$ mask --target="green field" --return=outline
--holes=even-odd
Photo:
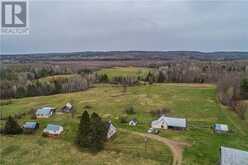
[[[155,141],[150,140],[148,147],[147,154],[144,150],[144,139],[127,133],[119,131],[115,138],[106,144],[106,149],[96,155],[92,155],[85,151],[80,151],[73,145],[73,141],[79,120],[78,116],[84,111],[86,104],[92,108],[87,109],[90,113],[95,112],[99,113],[101,116],[110,118],[116,127],[127,129],[131,131],[146,132],[149,127],[149,123],[155,118],[150,115],[149,111],[153,109],[165,107],[170,109],[169,116],[183,117],[187,118],[188,124],[187,130],[183,131],[165,130],[161,132],[160,136],[179,141],[185,141],[193,145],[192,147],[186,148],[183,154],[183,165],[208,165],[217,164],[219,157],[219,147],[222,145],[241,149],[248,150],[248,120],[240,120],[237,114],[219,104],[216,99],[216,89],[214,85],[184,84],[164,84],[142,85],[132,87],[128,87],[124,94],[121,87],[116,85],[100,84],[86,91],[49,96],[33,97],[12,100],[12,104],[1,106],[1,110],[2,116],[12,115],[18,112],[28,111],[32,108],[36,108],[47,105],[59,108],[63,106],[66,102],[73,101],[77,110],[76,118],[72,119],[70,115],[56,115],[49,119],[39,120],[43,129],[47,123],[57,123],[63,125],[66,130],[60,139],[49,139],[41,137],[42,128],[34,135],[22,135],[7,137],[1,136],[1,151],[2,158],[0,164],[28,164],[31,162],[37,164],[124,164],[128,161],[131,164],[141,163],[142,164],[169,164],[173,161],[169,149]],[[120,114],[124,114],[123,109],[131,104],[136,111],[136,115],[129,115],[129,118],[136,117],[141,124],[134,128],[130,128],[127,124],[120,124],[117,120]],[[233,131],[227,135],[215,135],[210,127],[215,123],[226,123]],[[21,123],[31,118],[28,115],[18,121]],[[109,75],[114,76],[116,71],[110,71]]]
[[[152,71],[152,69],[139,67],[113,67],[115,68],[110,68],[102,69],[97,72],[99,74],[107,74],[110,79],[114,77],[121,76],[125,77],[126,76],[138,77],[138,76],[142,77],[146,76],[149,72],[150,71]]]

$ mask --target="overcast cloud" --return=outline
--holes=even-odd
[[[240,1],[236,0],[228,1],[180,0],[162,0],[152,0],[148,1],[140,0],[88,0],[76,1],[66,0],[40,1],[34,0],[30,2],[30,35],[24,36],[1,36],[1,49],[2,53],[68,52],[74,51],[127,50],[186,50],[209,51],[248,51],[248,0]]]

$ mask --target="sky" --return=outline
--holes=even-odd
[[[29,0],[30,20],[30,31],[29,35],[1,36],[0,45],[2,54],[33,53],[62,52],[93,51],[126,51],[131,50],[154,51],[177,51],[181,50],[210,52],[215,51],[248,51],[248,0],[147,0]]]

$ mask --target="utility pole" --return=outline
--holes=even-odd
[[[148,140],[146,136],[144,137],[145,147],[145,152],[147,152],[147,142]]]

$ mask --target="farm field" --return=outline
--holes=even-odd
[[[107,74],[110,79],[114,77],[121,76],[129,76],[138,77],[138,76],[142,77],[146,75],[147,75],[148,72],[152,70],[153,69],[148,68],[138,67],[115,67],[111,68],[108,68],[99,70],[97,73],[100,74]]]
[[[42,128],[34,135],[2,136],[0,154],[2,155],[1,164],[27,164],[31,162],[36,164],[124,164],[127,162],[130,164],[171,164],[172,160],[172,156],[170,150],[156,141],[152,140],[148,140],[148,145],[147,152],[144,151],[144,138],[125,132],[119,131],[115,137],[106,144],[106,149],[96,155],[92,155],[85,151],[80,151],[74,146],[73,142],[79,121],[80,114],[85,110],[98,113],[107,120],[111,119],[115,126],[130,131],[135,131],[145,133],[149,127],[151,121],[156,118],[149,113],[152,110],[165,107],[170,109],[169,116],[182,117],[187,118],[188,124],[187,130],[183,131],[167,130],[161,131],[160,136],[173,140],[187,142],[193,146],[184,149],[182,165],[206,165],[217,164],[219,157],[219,147],[222,145],[241,149],[248,150],[248,120],[240,120],[235,113],[219,104],[216,99],[216,90],[214,85],[188,84],[164,84],[142,85],[132,87],[128,87],[126,92],[123,92],[121,87],[117,85],[99,84],[86,91],[80,92],[61,94],[50,96],[33,97],[18,99],[13,99],[9,105],[2,105],[0,111],[3,116],[13,115],[19,112],[27,112],[31,109],[47,105],[60,108],[67,102],[73,102],[77,111],[76,115],[73,119],[70,114],[57,114],[49,119],[39,119]],[[41,137],[41,132],[47,123],[57,123],[62,125],[65,130],[61,138],[57,139],[50,139]],[[136,127],[130,127],[126,124],[119,123],[118,119],[119,115],[126,114],[122,111],[131,104],[134,108],[137,114],[129,115],[130,119],[134,117],[141,123]],[[231,134],[225,135],[215,135],[210,127],[215,123],[227,123],[232,130]],[[27,115],[18,121],[20,124],[30,119],[30,115]],[[114,71],[110,71],[110,75],[114,76]]]

